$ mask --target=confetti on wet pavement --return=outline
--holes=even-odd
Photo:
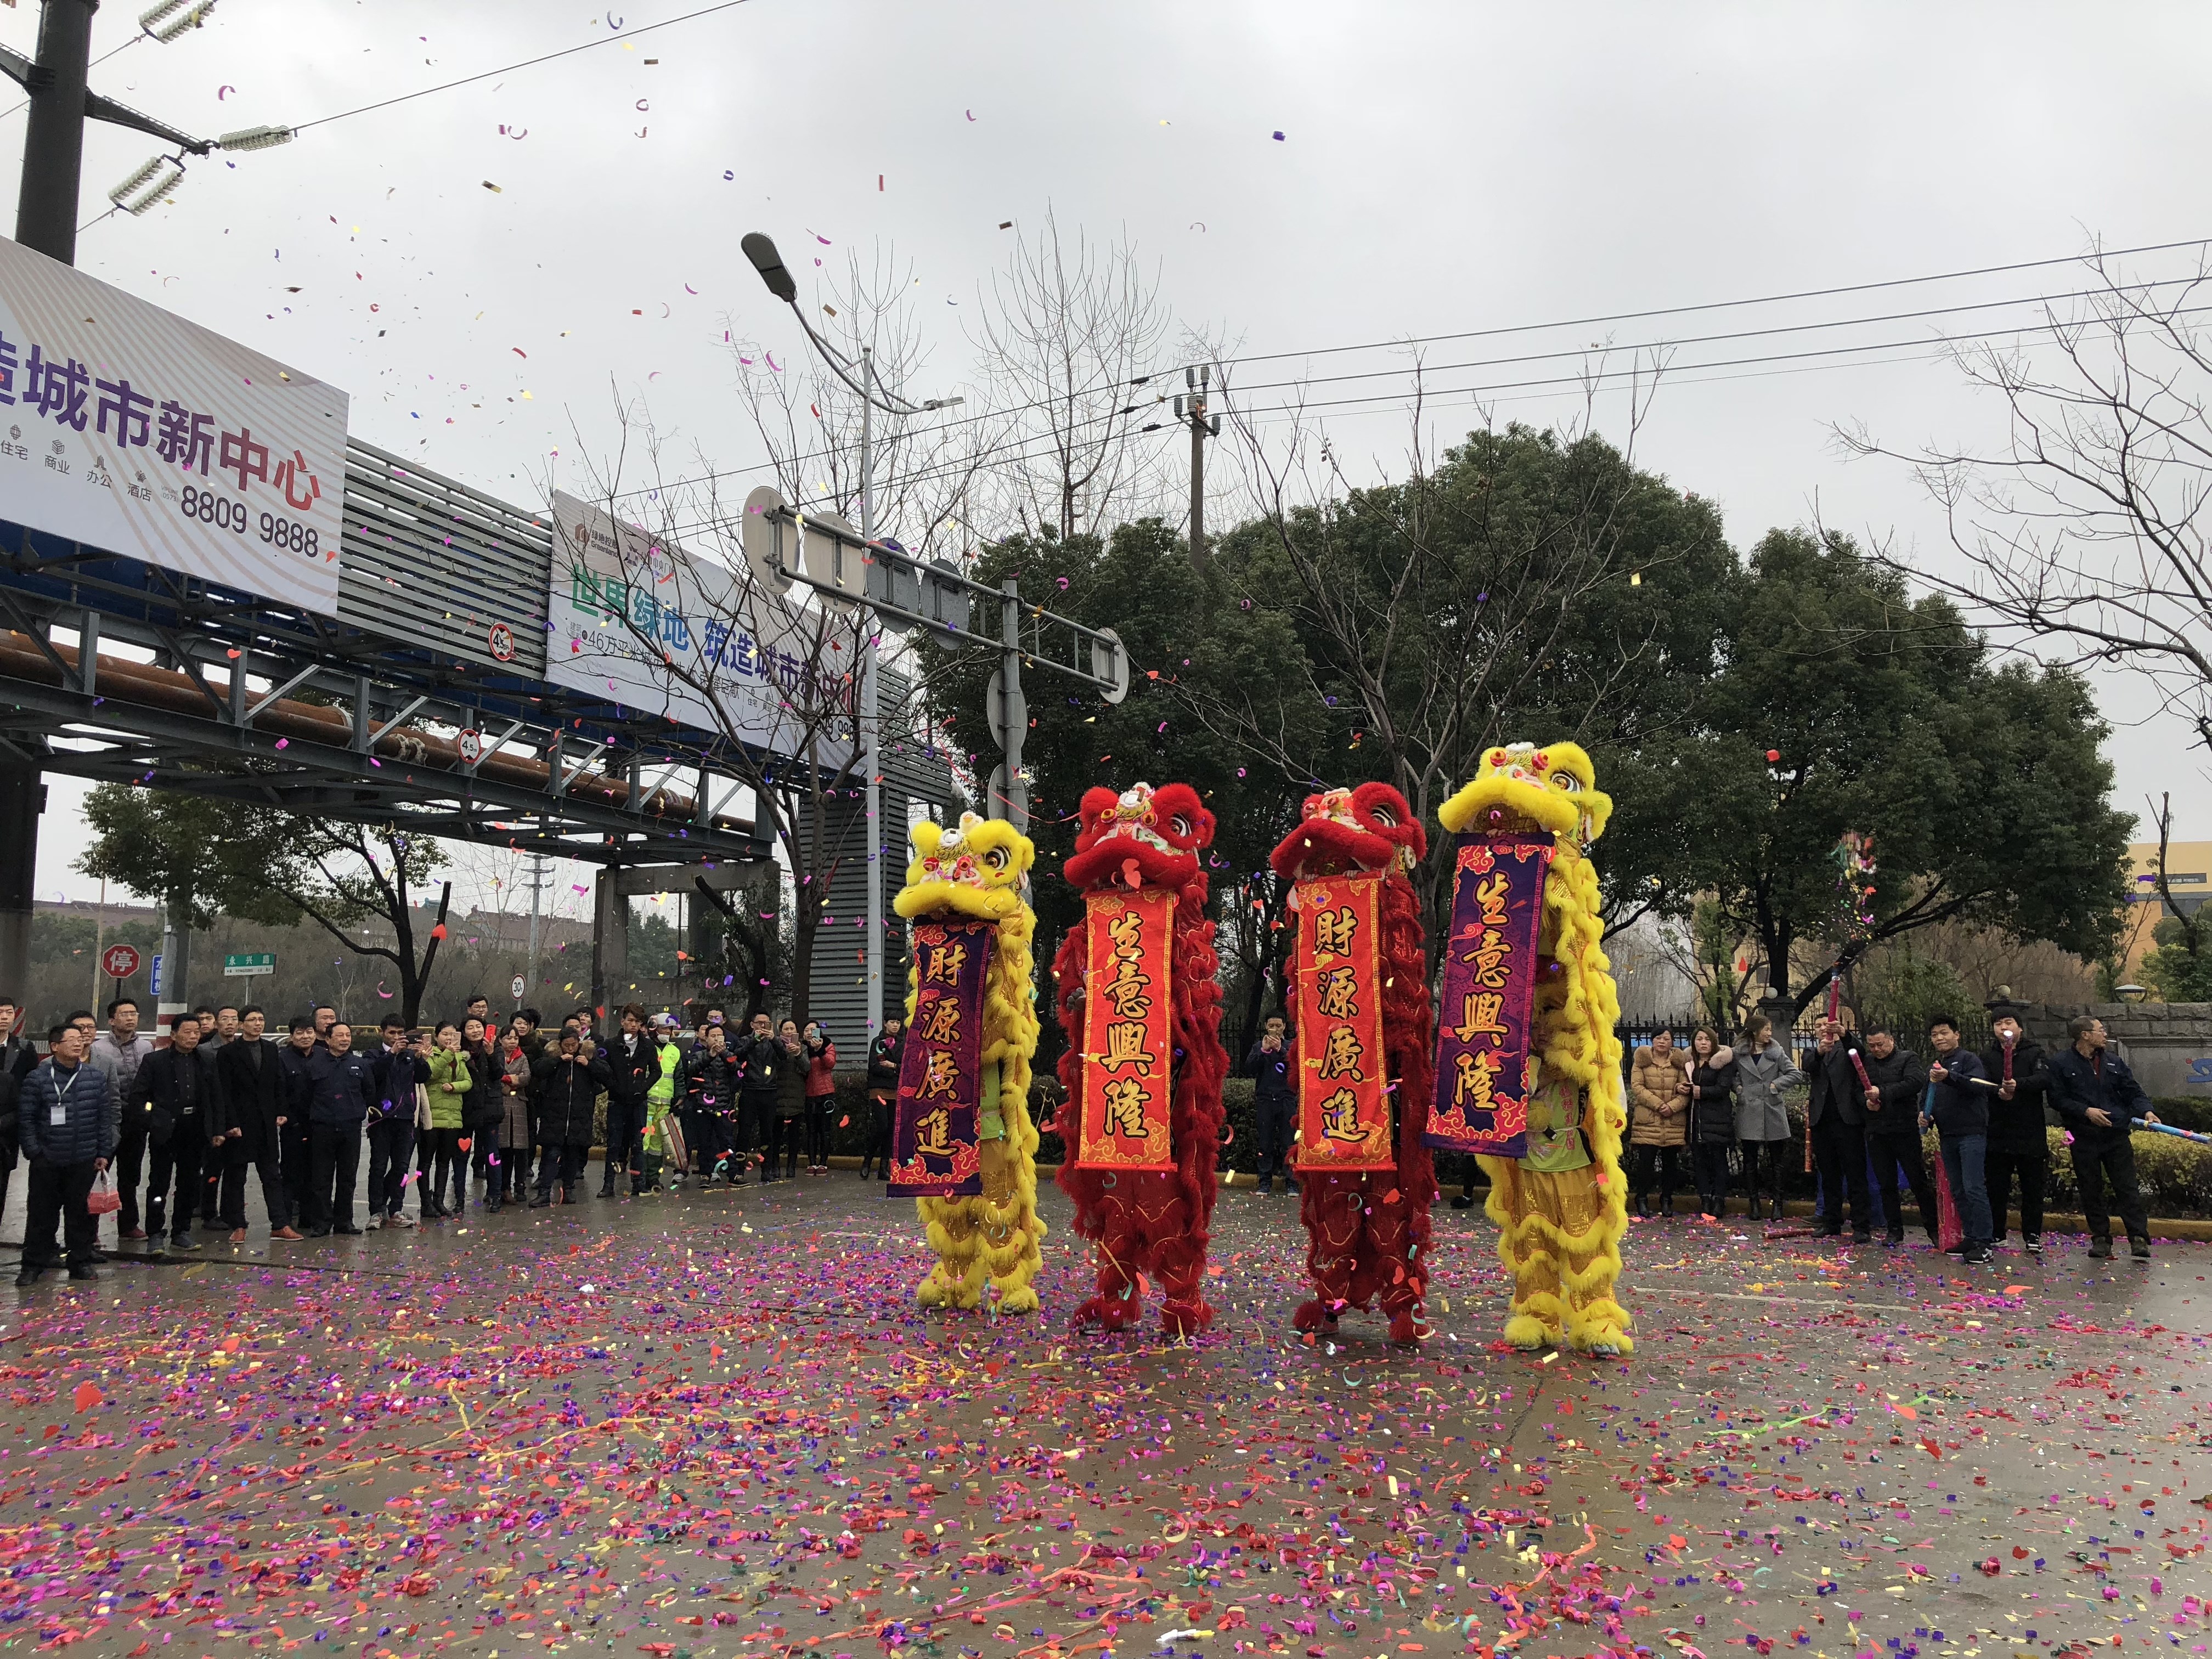
[[[2197,1654],[2210,1635],[2204,1305],[2212,1246],[2163,1243],[2153,1264],[2091,1263],[2079,1238],[1975,1273],[1923,1249],[1844,1252],[1808,1237],[1773,1243],[1681,1219],[1635,1225],[1625,1251],[1640,1346],[1626,1363],[1520,1356],[1497,1346],[1501,1273],[1480,1214],[1437,1211],[1437,1336],[1410,1353],[1355,1316],[1333,1342],[1290,1333],[1304,1239],[1285,1200],[1224,1194],[1211,1284],[1219,1322],[1195,1344],[1068,1334],[1058,1321],[920,1315],[912,1211],[843,1174],[791,1187],[584,1204],[290,1247],[216,1243],[188,1264],[113,1263],[97,1285],[49,1281],[0,1305],[0,1650],[176,1656],[255,1651],[656,1654],[1063,1659],[1087,1652],[1195,1656],[1808,1653],[1830,1659],[2169,1648]],[[1054,1193],[1042,1290],[1048,1310],[1080,1300],[1084,1267]]]

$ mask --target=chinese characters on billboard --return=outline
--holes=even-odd
[[[349,398],[344,392],[15,243],[0,238],[0,516],[105,551],[200,577],[227,588],[329,615],[337,610]]]

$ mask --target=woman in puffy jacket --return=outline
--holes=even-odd
[[[470,1056],[462,1050],[459,1026],[448,1019],[437,1024],[429,1060],[430,1079],[427,1085],[431,1119],[429,1135],[433,1157],[431,1185],[422,1201],[423,1219],[441,1218],[460,1211],[465,1196],[467,1156],[459,1146],[466,1133],[467,1097],[475,1085],[476,1077]],[[446,1208],[445,1199],[449,1174],[453,1191],[453,1210]]]
[[[828,1173],[830,1113],[835,1103],[836,1051],[824,1028],[817,1022],[809,1021],[802,1042],[807,1063],[805,1084],[805,1147],[809,1173]]]
[[[775,1039],[782,1054],[776,1066],[776,1099],[767,1163],[773,1165],[780,1151],[785,1163],[783,1179],[795,1179],[797,1174],[801,1121],[806,1109],[806,1087],[809,1068],[805,1044],[796,1021],[787,1018],[782,1022]]]
[[[1650,1214],[1649,1199],[1654,1164],[1659,1165],[1660,1213],[1672,1214],[1679,1152],[1686,1143],[1687,1107],[1680,1089],[1687,1057],[1684,1050],[1675,1047],[1670,1031],[1660,1030],[1650,1045],[1635,1049],[1629,1091],[1632,1114],[1632,1184],[1637,1213]]]
[[[493,1180],[499,1170],[497,1144],[505,1114],[501,1078],[502,1066],[489,1025],[478,1017],[471,1016],[461,1023],[462,1051],[469,1060],[472,1081],[464,1110],[464,1139],[469,1143],[469,1162],[473,1167],[481,1199],[488,1211],[495,1212],[501,1207],[504,1182]]]
[[[1724,1216],[1729,1181],[1729,1154],[1736,1135],[1735,1098],[1738,1085],[1738,1070],[1733,1050],[1720,1043],[1714,1030],[1701,1027],[1692,1036],[1689,1068],[1680,1086],[1688,1107],[1692,1165],[1703,1215],[1715,1221]]]

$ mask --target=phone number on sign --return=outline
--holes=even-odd
[[[181,492],[180,505],[185,516],[243,536],[253,529],[256,516],[244,503],[210,490],[188,486]],[[258,538],[264,544],[309,556],[319,556],[318,530],[281,515],[263,512],[258,514]]]

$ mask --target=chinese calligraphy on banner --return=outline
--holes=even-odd
[[[1116,890],[1087,897],[1088,931],[1078,1165],[1095,1169],[1168,1171],[1175,1167],[1170,1126],[1174,1049],[1170,968],[1175,896],[1150,887],[1135,892]]]
[[[921,922],[913,932],[918,998],[902,1059],[896,1108],[892,1163],[886,1189],[889,1196],[968,1196],[982,1192],[977,1127],[982,1079],[981,1056],[986,978],[994,953],[994,924],[980,921]]]
[[[327,615],[337,611],[349,397],[345,392],[10,240],[0,238],[0,517],[120,556],[185,573],[230,590]]]
[[[1527,1152],[1528,1079],[1544,882],[1556,843],[1551,835],[1494,837],[1463,835],[1455,839],[1453,906],[1445,952],[1437,1062],[1436,1097],[1425,1139],[1432,1148],[1518,1158]]]
[[[1355,875],[1303,881],[1297,885],[1299,921],[1294,963],[1294,990],[1298,1035],[1299,1168],[1303,1170],[1376,1170],[1395,1167],[1387,1062],[1383,1050],[1378,963],[1379,875]]]
[[[786,613],[787,600],[746,585],[742,576],[612,516],[563,491],[554,495],[555,547],[548,598],[548,680],[673,718],[705,731],[723,732],[775,753],[793,754],[812,736],[815,763],[835,769],[848,751],[822,717],[830,709],[854,708],[853,675],[824,664]],[[715,700],[705,696],[698,681],[713,683]],[[693,684],[668,671],[675,664]]]

